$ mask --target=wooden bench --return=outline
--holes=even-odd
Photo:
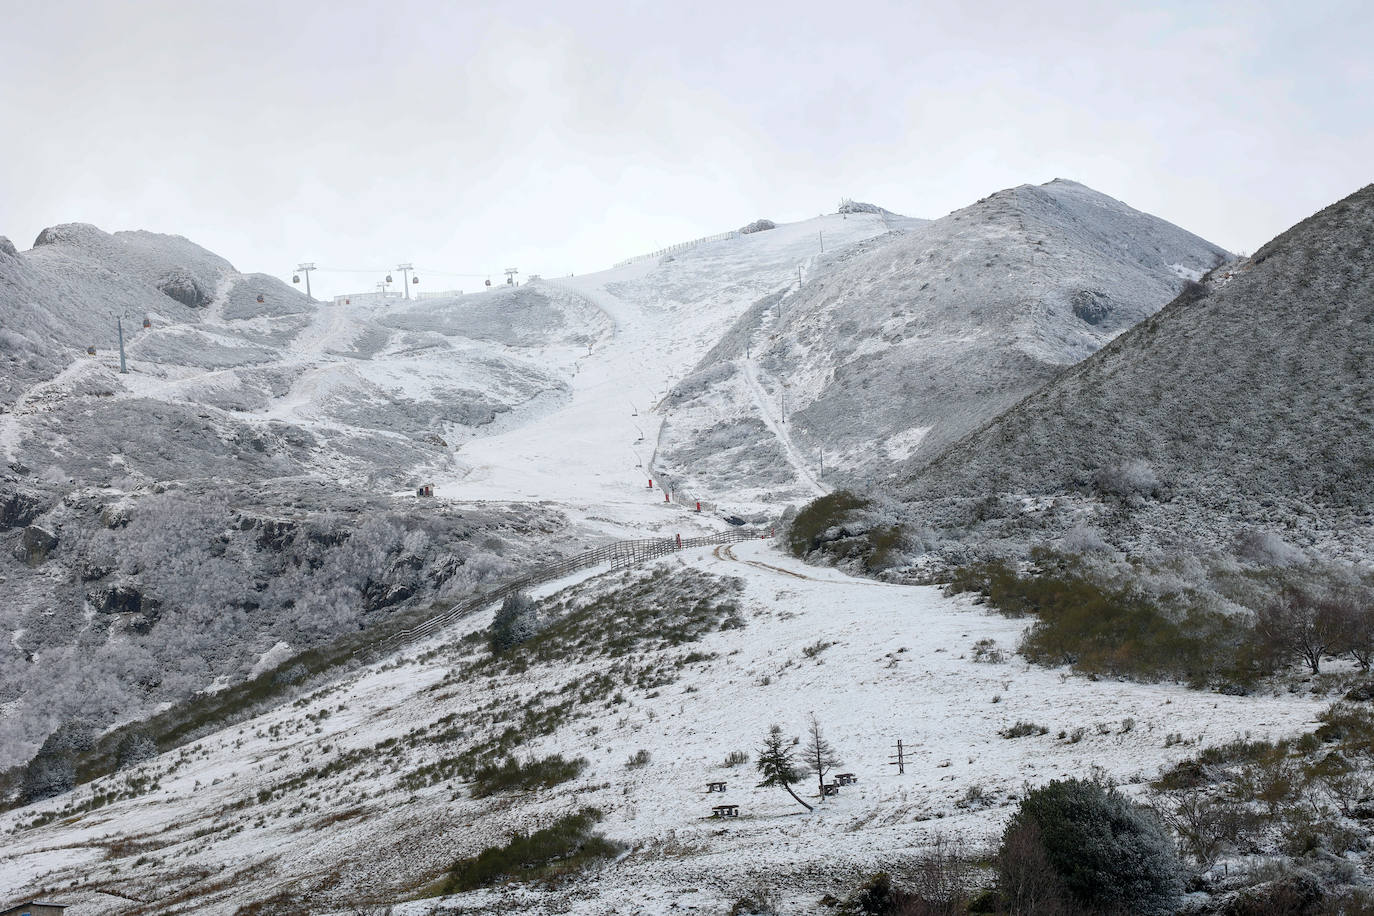
[[[835,779],[836,784],[841,786],[854,784],[858,781],[857,776],[852,773],[842,773],[840,774],[836,774]]]
[[[711,782],[707,784],[707,793],[723,793],[726,789],[726,783],[722,781],[720,782]]]
[[[712,812],[712,817],[719,818],[734,818],[739,816],[737,805],[718,805],[713,807]]]

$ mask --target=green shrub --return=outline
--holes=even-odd
[[[1127,584],[1108,587],[1098,582],[1073,558],[1039,552],[1039,568],[1023,574],[1006,561],[997,560],[955,568],[944,588],[948,595],[974,591],[1007,617],[1037,616],[1018,649],[1030,661],[1049,666],[1069,664],[1082,673],[1138,678],[1142,680],[1177,679],[1199,686],[1223,682],[1248,683],[1272,670],[1258,649],[1250,627],[1237,618],[1183,601],[1164,603]]]
[[[1053,912],[1047,901],[1068,902],[1093,912],[1128,912],[1145,916],[1173,913],[1182,893],[1181,871],[1173,841],[1154,815],[1111,788],[1086,779],[1056,780],[1028,792],[1005,831],[998,858],[999,879],[1003,894],[1014,912]]]
[[[559,755],[554,755],[541,759],[532,759],[523,763],[511,757],[499,764],[484,766],[473,773],[472,797],[479,798],[505,791],[545,788],[574,779],[589,765],[584,758],[568,760]]]
[[[813,501],[798,512],[787,532],[788,545],[793,554],[800,557],[819,546],[820,538],[825,531],[844,522],[851,512],[869,507],[870,501],[847,490],[837,490]]]
[[[435,896],[461,892],[491,885],[503,880],[524,880],[548,875],[552,872],[568,872],[596,860],[616,856],[622,847],[590,831],[602,818],[602,813],[596,808],[585,808],[577,813],[563,817],[550,826],[528,834],[517,834],[507,844],[485,848],[478,856],[460,859],[451,867],[447,876],[440,884],[430,889]]]

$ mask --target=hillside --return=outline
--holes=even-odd
[[[806,566],[756,539],[727,548],[686,550],[650,567],[552,583],[541,593],[542,634],[494,657],[482,631],[489,614],[301,695],[296,701],[56,798],[0,815],[0,893],[47,887],[90,914],[346,913],[391,910],[396,913],[607,913],[672,911],[673,904],[719,915],[760,886],[771,888],[786,912],[832,913],[816,903],[825,894],[842,895],[875,869],[902,867],[940,838],[982,845],[995,836],[1025,782],[1082,774],[1094,767],[1137,790],[1160,766],[1185,758],[1200,744],[1300,732],[1320,709],[1314,696],[1226,696],[1169,686],[1089,680],[978,652],[975,643],[1012,648],[1026,624],[928,588],[880,584]],[[603,812],[597,830],[622,847],[611,857],[561,882],[507,883],[421,902],[453,862],[589,806]],[[779,788],[760,788],[750,759],[773,722],[798,735],[812,711],[857,782],[821,802],[814,777],[795,788],[817,810],[807,813]],[[481,769],[507,754],[525,764],[557,756],[583,765],[539,772],[548,785],[489,786]],[[1009,738],[1001,733],[1020,720],[1042,724],[1048,733]],[[907,748],[904,774],[887,762],[899,738]],[[733,821],[709,816],[721,802],[740,806]]]
[[[0,769],[27,760],[54,729],[75,717],[100,728],[208,688],[223,688],[338,635],[461,596],[530,564],[606,540],[719,529],[717,514],[697,516],[646,488],[659,419],[649,407],[753,301],[812,255],[817,231],[841,246],[887,231],[888,215],[833,216],[722,241],[610,271],[445,299],[313,302],[274,278],[246,274],[184,238],[74,224],[48,228],[29,252],[0,245],[0,458],[0,580],[13,600],[0,607]],[[114,321],[123,315],[129,373],[120,374]],[[418,501],[413,487],[432,481],[438,500]]]
[[[1195,278],[1231,257],[1215,245],[1072,181],[1007,189],[931,223],[916,226],[861,246],[819,255],[807,276],[762,298],[671,394],[659,462],[672,476],[697,489],[718,489],[751,477],[756,497],[811,495],[825,488],[818,476],[840,482],[879,474],[906,458],[918,464],[1002,411],[1066,367],[1084,358],[1173,298],[1187,278]]]
[[[1369,556],[1374,501],[1374,300],[1374,186],[1369,186],[1301,222],[1231,269],[1212,274],[1205,288],[1184,296],[953,446],[928,465],[916,459],[899,473],[902,496],[925,523],[959,532],[972,525],[980,542],[1001,537],[1020,542],[1053,538],[1073,526],[1098,527],[1120,546],[1138,549],[1204,547],[1228,549],[1244,529],[1276,533],[1287,542],[1328,554]]]

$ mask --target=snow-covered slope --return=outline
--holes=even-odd
[[[813,275],[760,301],[670,396],[660,461],[671,476],[694,488],[744,488],[759,501],[823,491],[822,471],[841,478],[875,474],[912,455],[926,459],[1171,300],[1184,281],[1228,259],[1228,253],[1202,239],[1072,181],[1005,190],[934,222],[856,247],[829,252],[815,261]]]
[[[578,357],[568,399],[533,422],[468,442],[457,456],[457,473],[439,478],[439,494],[458,499],[522,498],[555,500],[590,515],[621,520],[622,531],[664,531],[664,497],[646,485],[662,463],[655,453],[664,411],[654,407],[760,298],[813,271],[822,243],[829,250],[842,250],[901,226],[921,225],[922,221],[874,213],[830,215],[703,245],[672,255],[590,275],[542,281],[537,287],[579,297],[602,311],[612,328]],[[711,486],[672,494],[680,503],[734,506],[739,488]]]
[[[1001,535],[1046,540],[1078,524],[1100,526],[1124,547],[1230,547],[1235,534],[1250,526],[1329,553],[1369,555],[1374,489],[1374,196],[1372,185],[1323,210],[1274,239],[1247,260],[1210,278],[1207,288],[1184,296],[925,466],[919,461],[901,471],[906,497],[928,524],[965,527],[976,504],[985,522],[978,541]]]
[[[710,511],[699,517],[647,487],[659,419],[650,407],[757,297],[808,263],[821,240],[838,247],[885,232],[902,219],[877,213],[827,217],[722,241],[612,271],[449,299],[315,303],[270,277],[247,275],[183,238],[71,225],[47,229],[30,252],[0,245],[0,390],[0,454],[10,466],[0,473],[0,577],[15,600],[0,609],[0,701],[7,715],[0,733],[0,765],[24,761],[57,725],[79,712],[100,727],[208,686],[235,683],[277,642],[298,651],[337,633],[510,574],[516,558],[581,549],[589,537],[684,533],[724,526]],[[433,512],[415,505],[411,485],[433,480],[441,498]],[[129,373],[119,374],[113,323],[123,315]],[[431,518],[448,512],[471,520],[457,526]],[[60,674],[67,668],[86,672],[76,684]]]
[[[397,904],[394,912],[537,913],[667,913],[677,906],[722,914],[765,875],[791,912],[814,912],[822,894],[843,894],[864,873],[899,864],[940,836],[982,845],[998,831],[1023,783],[1080,774],[1097,765],[1110,777],[1135,785],[1204,743],[1289,734],[1308,726],[1318,702],[1288,695],[1238,697],[1070,677],[1013,660],[980,661],[973,644],[986,639],[1010,649],[1025,625],[930,589],[856,580],[783,557],[764,540],[684,552],[651,568],[550,585],[545,636],[494,661],[481,638],[463,639],[490,619],[476,620],[271,712],[53,800],[1,815],[0,894],[53,890],[88,914],[231,914],[258,902],[262,912],[342,913]],[[622,856],[578,880],[475,891],[446,900],[404,904],[455,861],[586,806],[604,811],[603,833],[628,847]],[[796,787],[818,810],[807,814],[779,789],[757,787],[751,764],[725,763],[731,751],[753,752],[773,722],[798,735],[811,711],[858,782],[821,803],[813,780]],[[475,797],[464,767],[491,762],[505,751],[524,761],[556,754],[588,761],[582,774],[555,787]],[[998,733],[1021,720],[1045,726],[1045,735],[1007,739]],[[710,808],[723,802],[740,806],[738,820],[714,820]],[[907,754],[904,774],[887,762],[899,738]],[[723,795],[705,791],[713,780],[727,784]],[[642,750],[648,762],[627,765]]]

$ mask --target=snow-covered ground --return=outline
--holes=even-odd
[[[807,905],[862,873],[916,852],[939,836],[981,845],[998,831],[1021,785],[1101,769],[1113,779],[1134,785],[1206,743],[1295,733],[1310,725],[1320,704],[1294,695],[1230,697],[1171,686],[1094,681],[1009,660],[977,661],[973,645],[984,639],[1011,650],[1025,625],[936,590],[857,580],[784,557],[768,540],[686,551],[661,561],[663,597],[676,581],[695,574],[740,578],[740,628],[716,629],[674,649],[640,649],[627,659],[590,658],[535,662],[524,673],[452,677],[486,653],[485,646],[455,640],[487,622],[478,618],[298,701],[62,797],[1,815],[3,892],[41,885],[91,914],[127,912],[131,901],[161,901],[156,912],[228,913],[287,888],[310,896],[310,912],[346,912],[346,901],[396,902],[439,876],[451,861],[587,804],[604,810],[603,833],[629,846],[629,853],[568,890],[508,888],[462,895],[463,911],[599,913],[666,910],[672,901],[692,900],[708,912],[722,912],[761,875],[777,876],[797,907]],[[481,711],[491,700],[514,696],[549,704],[567,694],[563,687],[622,664],[666,667],[670,681],[649,687],[619,684],[620,699],[577,704],[561,726],[517,749],[521,759],[557,753],[590,761],[580,778],[549,790],[472,799],[459,779],[408,789],[399,780],[484,735]],[[751,766],[726,768],[727,753],[755,750],[772,722],[797,735],[812,712],[858,782],[806,813],[780,790],[758,788]],[[80,816],[24,830],[37,814],[77,804],[143,773],[155,776],[158,788]],[[577,586],[580,603],[641,578],[654,570],[603,574]],[[400,755],[357,753],[338,771],[292,784],[293,774],[399,739]],[[1009,740],[998,733],[1020,720],[1045,726],[1047,734]],[[710,807],[723,802],[741,806],[738,820],[711,820]],[[908,756],[904,775],[888,763],[900,738]],[[640,749],[649,753],[647,766],[627,769],[625,760]],[[399,907],[399,913],[429,913],[430,901]],[[727,782],[725,794],[706,794],[708,780]],[[797,786],[803,797],[816,796],[814,781]],[[989,803],[966,801],[977,786]]]

